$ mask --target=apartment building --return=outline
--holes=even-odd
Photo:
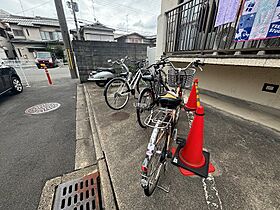
[[[203,72],[197,72],[197,76],[200,81],[199,85],[202,90],[207,93],[220,94],[250,102],[255,105],[259,105],[276,109],[280,109],[280,92],[279,88],[280,82],[280,58],[279,54],[280,50],[280,21],[279,12],[280,4],[278,0],[272,1],[268,11],[265,5],[265,0],[256,1],[246,0],[240,1],[218,0],[162,0],[161,5],[161,13],[158,18],[157,41],[157,58],[165,52],[177,66],[185,66],[191,61],[198,58],[203,59],[206,64]]]

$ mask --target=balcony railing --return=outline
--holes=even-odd
[[[214,26],[217,13],[219,0],[188,0],[188,1],[179,5],[175,8],[166,12],[167,20],[166,43],[165,52],[169,54],[205,54],[215,56],[228,56],[232,55],[237,56],[245,56],[252,57],[261,56],[266,57],[279,56],[280,48],[280,38],[274,38],[270,39],[239,42],[234,41],[236,29],[238,23],[238,19],[234,22],[215,27]]]

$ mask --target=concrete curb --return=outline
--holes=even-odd
[[[90,127],[91,125],[92,134],[96,155],[97,163],[99,170],[101,183],[101,187],[103,202],[103,207],[106,209],[118,209],[114,195],[113,186],[112,188],[110,177],[105,158],[102,148],[97,127],[97,122],[95,118],[95,114],[93,108],[92,110],[92,105],[88,91],[86,86],[84,83],[84,91],[86,99],[87,108],[89,113]]]

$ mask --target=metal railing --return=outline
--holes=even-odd
[[[280,38],[275,38],[264,40],[259,40],[240,42],[234,41],[238,19],[234,22],[215,27],[214,26],[217,13],[219,0],[189,0],[166,12],[167,20],[166,43],[165,52],[171,54],[198,54],[227,55],[254,56],[258,55],[263,56],[278,56],[280,49]]]

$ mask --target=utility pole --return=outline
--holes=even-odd
[[[57,14],[60,26],[64,44],[67,54],[68,61],[70,73],[72,79],[78,78],[75,61],[73,50],[71,44],[70,38],[69,36],[68,29],[64,12],[62,2],[62,0],[54,0],[57,12]]]
[[[74,18],[75,26],[76,26],[77,36],[78,40],[79,40],[81,39],[79,29],[78,22],[76,16],[76,12],[78,12],[78,6],[76,2],[73,2],[73,0],[71,0],[71,7]]]

